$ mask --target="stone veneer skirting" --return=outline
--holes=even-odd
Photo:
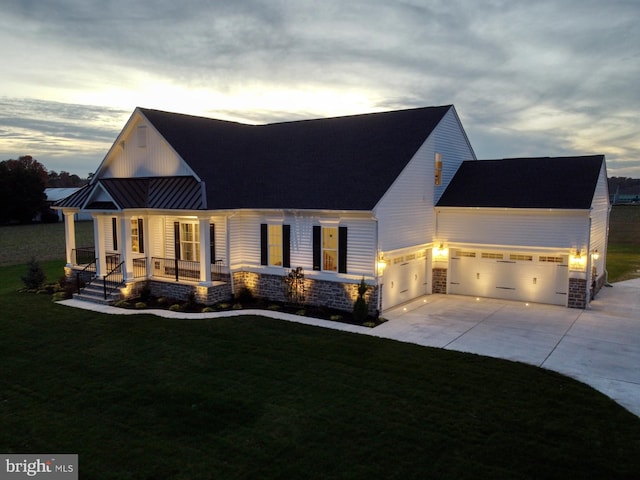
[[[586,307],[587,283],[586,279],[574,278],[569,278],[569,283],[568,308],[576,308],[585,309]]]
[[[447,294],[447,268],[432,268],[432,294]]]
[[[304,281],[304,293],[305,299],[304,304],[351,312],[358,293],[358,283],[347,283],[318,280],[306,277]],[[283,276],[242,271],[233,273],[233,279],[236,294],[244,287],[250,290],[253,296],[280,302],[287,302],[288,300]],[[369,314],[376,315],[378,299],[378,288],[371,284],[364,298],[367,303]]]
[[[129,291],[126,298],[133,298],[138,297],[142,288],[148,283],[151,290],[151,294],[158,297],[166,297],[181,300],[186,300],[193,292],[196,302],[207,305],[211,305],[221,302],[230,300],[232,296],[230,281],[222,282],[216,282],[211,286],[204,286],[193,284],[152,280],[136,281],[128,286]]]

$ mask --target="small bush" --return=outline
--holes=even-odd
[[[31,290],[35,290],[39,288],[44,282],[46,278],[45,274],[40,264],[32,257],[26,266],[28,266],[27,273],[23,276],[21,278],[26,288]]]
[[[176,312],[181,310],[181,305],[179,304],[172,304],[169,308],[170,311],[172,311]]]
[[[272,304],[268,306],[267,309],[273,311],[281,310],[282,307],[280,305],[276,304]]]
[[[217,311],[212,307],[210,306],[206,306],[208,307],[204,307],[201,311],[203,313],[209,313]]]
[[[253,294],[250,289],[246,287],[242,287],[237,293],[235,297],[238,303],[251,304],[254,300]]]
[[[224,303],[219,303],[218,306],[219,309],[224,310],[228,309],[232,306],[228,303],[222,302]]]
[[[335,314],[330,316],[330,320],[335,321],[341,321],[343,320],[343,316],[339,314]]]
[[[240,303],[236,303],[231,307],[235,310],[239,310],[243,308],[242,304]]]
[[[64,291],[60,291],[58,292],[57,292],[52,295],[52,301],[55,302],[61,301],[67,299],[66,294]]]
[[[135,305],[136,310],[137,309],[143,309],[147,308],[147,304],[145,302],[141,301],[137,302]]]
[[[304,309],[300,309],[296,311],[296,315],[303,316],[307,315],[306,314],[306,310]]]
[[[354,304],[353,314],[355,322],[361,323],[365,321],[368,315],[368,309],[367,304],[364,297],[369,287],[366,283],[363,277],[358,287],[358,297]]]
[[[115,303],[114,306],[121,308],[129,308],[130,306],[129,302],[128,302],[125,300],[120,300]]]
[[[169,304],[169,300],[165,297],[159,297],[157,300],[158,305],[163,306],[165,306]]]
[[[147,302],[151,296],[151,286],[149,281],[145,281],[143,285],[140,289],[139,294],[140,298],[143,302]]]

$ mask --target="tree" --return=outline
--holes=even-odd
[[[46,197],[44,193],[45,185],[48,178],[47,171],[44,166],[30,156],[24,156],[16,160],[7,160],[0,163],[0,223],[14,222],[27,223],[45,206]]]

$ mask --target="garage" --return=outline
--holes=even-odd
[[[428,285],[427,278],[427,265],[428,255],[425,249],[401,253],[389,255],[383,276],[384,280],[382,291],[382,298],[383,310],[406,302],[413,299],[429,293],[427,290]]]
[[[465,249],[452,249],[450,260],[448,293],[455,294],[561,305],[567,305],[568,277],[568,259],[566,255],[561,255],[542,253]]]

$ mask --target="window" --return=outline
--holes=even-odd
[[[539,256],[539,260],[540,262],[553,263],[563,263],[565,259],[561,256]]]
[[[140,253],[144,253],[143,223],[142,219],[131,219],[131,240],[132,252]]]
[[[499,253],[494,253],[484,252],[481,254],[481,258],[486,259],[493,259],[502,260],[503,258],[503,254]]]
[[[333,227],[313,226],[313,269],[331,272],[347,273],[347,227]]]
[[[517,254],[510,254],[510,260],[513,261],[524,261],[529,262],[533,261],[533,256],[529,255]]]
[[[199,223],[180,223],[179,248],[179,259],[191,261],[199,261],[200,250],[199,239]]]
[[[147,147],[147,127],[145,126],[138,126],[137,129],[137,143],[138,147],[143,148]]]
[[[442,179],[442,157],[441,153],[435,153],[435,170],[434,183],[436,186],[441,185]]]
[[[458,250],[457,252],[457,256],[460,257],[476,258],[476,253],[472,251],[468,251]]]
[[[276,224],[261,224],[261,265],[284,267],[290,268],[290,225]]]
[[[337,227],[326,227],[322,229],[322,270],[329,271],[337,271],[338,267],[338,231]]]

